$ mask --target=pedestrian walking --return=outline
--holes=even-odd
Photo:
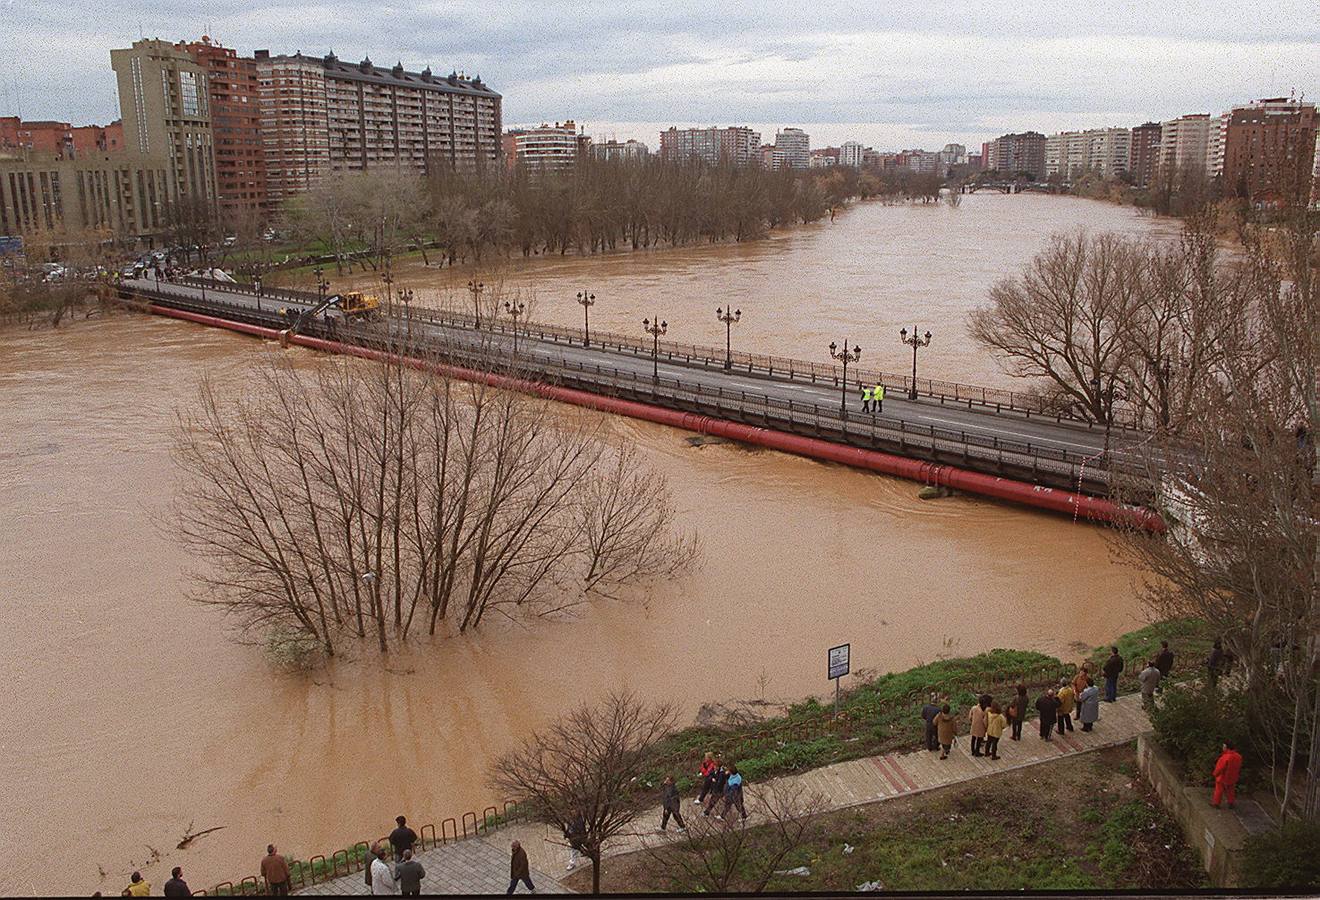
[[[1102,673],[1105,679],[1105,702],[1115,702],[1117,698],[1117,687],[1119,677],[1124,668],[1124,663],[1116,646],[1111,646],[1111,654],[1102,667]]]
[[[982,749],[986,735],[986,707],[983,699],[971,707],[969,711],[971,752],[971,756],[978,757],[983,756]]]
[[[743,779],[736,766],[730,766],[724,790],[724,806],[719,816],[722,820],[730,810],[736,808],[742,820],[747,820],[747,814],[744,803],[743,784]]]
[[[421,881],[425,876],[425,870],[421,863],[414,858],[413,850],[409,848],[403,851],[400,861],[396,864],[395,876],[402,896],[421,896]]]
[[[191,892],[186,882],[182,877],[183,872],[182,868],[176,866],[171,871],[171,878],[164,883],[163,888],[163,896],[167,897],[192,897]]]
[[[145,880],[139,871],[134,871],[130,877],[130,885],[123,891],[124,895],[138,897],[143,897],[150,896],[151,887],[149,882]]]
[[[873,395],[874,410],[877,414],[882,413],[885,390],[882,384],[877,383],[874,388]]]
[[[1000,759],[997,750],[1002,735],[1007,726],[1007,721],[998,704],[992,702],[987,711],[986,728],[986,755],[993,760]]]
[[[515,840],[511,844],[510,882],[505,895],[510,895],[514,893],[519,881],[523,882],[529,891],[535,893],[535,888],[530,877],[530,867],[527,855],[520,842]]]
[[[383,846],[377,845],[374,851],[375,857],[370,864],[371,890],[371,895],[396,895],[398,891],[397,884],[394,876],[387,861],[387,849]]]
[[[935,751],[939,749],[939,742],[935,722],[935,718],[940,712],[937,693],[932,692],[926,704],[922,707],[921,715],[925,725],[925,734],[926,746],[929,751]]]
[[[393,858],[397,862],[402,859],[405,851],[411,851],[415,845],[418,837],[415,831],[407,826],[406,816],[400,815],[395,818],[396,827],[390,834],[388,839],[393,852]]]
[[[565,824],[562,830],[570,848],[569,862],[567,863],[566,870],[572,870],[577,864],[584,850],[586,834],[586,827],[585,816],[579,812],[570,823]]]
[[[872,400],[872,388],[865,386],[861,387],[862,403],[862,409],[863,413],[869,413]]]
[[[698,797],[694,799],[693,803],[699,805],[703,803],[711,792],[720,763],[711,752],[707,751],[704,755],[699,772],[701,788]]]
[[[269,844],[267,848],[267,853],[262,859],[260,866],[260,872],[267,885],[267,892],[272,895],[288,895],[290,887],[290,871],[285,857],[278,853],[275,845]]]
[[[946,703],[942,707],[940,712],[935,718],[938,740],[942,750],[940,759],[947,759],[952,745],[956,737],[957,720],[951,713],[951,706]]]
[[[1099,689],[1089,677],[1078,698],[1078,721],[1082,722],[1082,732],[1090,732],[1099,718],[1100,694]]]
[[[673,776],[666,776],[662,784],[661,798],[662,802],[662,817],[659,831],[665,831],[670,817],[674,818],[678,831],[683,833],[686,829],[680,811],[680,797]]]
[[[1219,676],[1225,660],[1225,656],[1222,645],[1222,640],[1216,638],[1206,660],[1207,682],[1212,691],[1216,689]]]
[[[1051,734],[1054,727],[1057,722],[1059,703],[1054,690],[1050,688],[1037,700],[1035,705],[1040,717],[1039,722],[1039,732],[1042,740],[1051,741]]]
[[[1174,654],[1167,641],[1161,641],[1161,651],[1155,658],[1154,663],[1159,670],[1161,675],[1160,681],[1155,691],[1162,693],[1163,689],[1163,683],[1169,676],[1172,670],[1174,663]]]
[[[1154,705],[1154,696],[1162,678],[1162,674],[1155,662],[1152,660],[1147,662],[1146,667],[1137,675],[1141,690],[1143,705],[1149,707]]]
[[[1235,808],[1236,788],[1242,764],[1242,757],[1231,741],[1225,741],[1222,746],[1222,752],[1217,761],[1213,773],[1215,784],[1211,805],[1218,808],[1222,800],[1226,799],[1229,808]]]
[[[1016,687],[1016,693],[1009,709],[1009,720],[1011,724],[1011,740],[1020,741],[1028,705],[1028,696],[1026,686],[1020,683]]]
[[[702,815],[708,817],[716,805],[723,799],[725,790],[730,776],[730,769],[721,763],[714,776],[709,797],[707,798],[705,807]]]
[[[1061,736],[1066,731],[1074,731],[1072,715],[1075,709],[1075,702],[1076,696],[1071,684],[1065,682],[1061,687],[1056,696],[1059,704],[1058,711],[1057,730]]]

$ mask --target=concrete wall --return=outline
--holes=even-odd
[[[1138,737],[1138,757],[1140,769],[1174,819],[1178,822],[1191,846],[1197,850],[1214,887],[1227,888],[1238,887],[1242,848],[1248,834],[1233,814],[1210,806],[1211,789],[1201,786],[1187,786],[1182,783],[1179,765],[1167,755],[1155,741],[1151,732]]]

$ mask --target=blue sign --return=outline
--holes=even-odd
[[[23,241],[22,237],[14,236],[0,236],[0,255],[16,255],[23,253]]]

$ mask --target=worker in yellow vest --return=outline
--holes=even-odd
[[[862,410],[865,414],[870,411],[870,407],[872,400],[872,389],[864,386],[861,391],[862,397]]]
[[[874,388],[872,394],[874,405],[874,411],[881,414],[885,391],[882,384],[877,384]]]

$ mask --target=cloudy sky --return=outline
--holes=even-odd
[[[813,147],[855,138],[882,149],[937,148],[949,140],[973,144],[1010,130],[1131,125],[1190,112],[1217,112],[1249,98],[1299,92],[1320,97],[1320,4],[1313,0],[1267,2],[1170,0],[929,3],[675,0],[570,3],[559,0],[434,0],[404,5],[360,0],[271,1],[259,5],[231,0],[108,0],[100,3],[0,0],[0,115],[104,122],[118,115],[108,51],[143,36],[182,39],[206,34],[247,54],[258,48],[320,55],[332,48],[342,58],[477,74],[503,95],[506,124],[574,119],[599,136],[637,137],[655,146],[659,129],[670,124],[753,124],[769,138],[779,125],[800,125],[811,131]]]

